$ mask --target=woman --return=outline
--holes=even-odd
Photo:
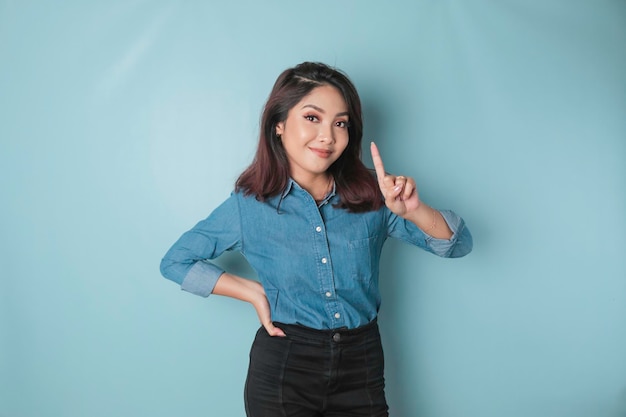
[[[462,219],[450,211],[437,211],[420,201],[413,178],[386,174],[376,144],[371,144],[375,176],[360,161],[362,130],[361,105],[356,89],[344,73],[323,64],[306,62],[283,72],[278,78],[264,108],[259,144],[254,160],[238,179],[233,194],[208,217],[182,236],[162,259],[161,270],[164,276],[180,284],[183,289],[202,296],[213,294],[228,296],[252,303],[262,324],[253,343],[245,392],[247,416],[388,416],[384,392],[383,355],[376,319],[380,301],[378,286],[379,259],[384,241],[389,237],[397,238],[443,257],[459,257],[471,252],[472,238]],[[259,283],[230,274],[208,261],[229,250],[241,251],[258,275]]]

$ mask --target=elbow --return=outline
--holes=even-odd
[[[174,282],[178,283],[180,285],[183,280],[178,278],[179,274],[176,273],[176,263],[167,257],[165,257],[161,260],[159,269],[162,276],[167,279]]]
[[[458,258],[463,257],[469,254],[473,249],[473,238],[468,228],[464,226],[458,238],[449,255],[450,258]]]
[[[170,264],[170,262],[165,258],[163,258],[160,263],[160,265],[159,267],[161,275],[166,278],[168,277],[168,268]]]
[[[449,245],[445,251],[439,256],[451,258],[459,258],[465,256],[471,252],[473,248],[473,238],[463,219],[453,212],[448,210],[443,210],[441,213],[453,233],[452,237],[449,241]]]

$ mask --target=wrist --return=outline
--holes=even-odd
[[[425,204],[420,204],[420,206],[412,212],[407,214],[404,218],[412,222],[425,233],[434,237],[449,237],[448,232],[441,236],[436,232],[445,222],[439,211]]]
[[[414,209],[410,211],[405,213],[402,217],[416,224],[421,228],[426,225],[430,225],[432,222],[433,211],[434,209],[429,206],[425,204],[420,202],[420,204]]]
[[[263,286],[259,282],[255,281],[251,281],[250,290],[250,296],[248,302],[256,307],[261,304],[266,303],[267,298]]]

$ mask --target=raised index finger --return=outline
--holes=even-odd
[[[376,144],[372,141],[370,147],[372,159],[377,177],[380,184],[382,184],[384,179],[386,175],[383,162]]]

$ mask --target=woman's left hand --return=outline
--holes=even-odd
[[[394,213],[399,216],[404,217],[408,214],[417,210],[421,203],[419,197],[415,181],[410,177],[389,175],[385,172],[384,165],[378,149],[373,141],[371,144],[371,154],[377,177],[380,189],[384,197],[386,206]]]

